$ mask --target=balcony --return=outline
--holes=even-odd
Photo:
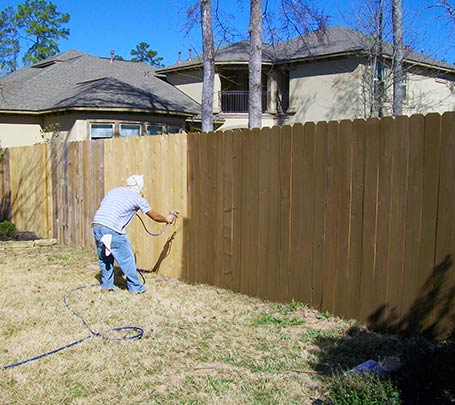
[[[248,109],[249,91],[243,90],[235,90],[231,91],[219,91],[219,103],[220,111],[224,113],[248,113]],[[275,100],[276,106],[273,112],[285,113],[289,105],[289,96],[287,92],[277,91]],[[270,92],[262,92],[262,112],[272,112],[270,106]]]

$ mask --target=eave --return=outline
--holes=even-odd
[[[10,114],[21,115],[30,115],[37,116],[41,115],[58,114],[74,112],[105,112],[128,113],[132,113],[153,114],[177,116],[190,117],[199,113],[197,112],[192,113],[188,112],[178,112],[166,110],[137,109],[117,107],[72,107],[68,108],[56,108],[41,110],[0,110],[0,114],[5,114],[12,115]]]

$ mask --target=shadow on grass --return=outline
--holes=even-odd
[[[118,288],[123,290],[127,289],[125,276],[120,268],[120,267],[114,265],[114,285]],[[101,271],[99,271],[95,277],[98,282],[101,283]]]
[[[142,269],[137,269],[139,273],[139,277],[145,285],[146,283],[142,273],[158,273],[160,267],[162,263],[168,256],[170,252],[172,247],[172,243],[175,238],[176,232],[173,233],[167,240],[164,245],[155,265],[152,270]],[[121,289],[127,290],[126,279],[121,269],[118,265],[114,265],[114,282],[115,286]],[[101,283],[101,274],[100,272],[96,275],[96,279]]]
[[[330,383],[330,378],[371,359],[379,362],[390,355],[400,358],[401,368],[387,375],[400,391],[403,404],[450,404],[455,403],[455,354],[454,307],[455,288],[453,284],[453,263],[451,255],[447,255],[421,287],[419,296],[405,315],[398,319],[396,307],[389,311],[386,317],[386,305],[381,307],[370,316],[370,325],[375,329],[384,333],[373,332],[362,326],[356,325],[346,330],[342,336],[328,337],[322,336],[313,341],[317,348],[312,368],[324,377]]]

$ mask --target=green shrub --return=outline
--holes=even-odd
[[[13,237],[13,238],[17,236],[16,228],[15,224],[12,223],[8,221],[4,221],[0,222],[0,237]]]
[[[378,405],[387,404],[392,405],[401,403],[398,389],[393,385],[387,376],[383,376],[373,373],[346,375],[339,373],[331,377],[327,384],[327,399],[329,404],[334,405],[362,405],[366,404],[371,405]]]

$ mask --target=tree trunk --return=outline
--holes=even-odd
[[[382,117],[383,115],[384,95],[385,91],[384,74],[383,51],[383,46],[384,42],[383,35],[384,24],[383,19],[383,1],[379,0],[378,5],[378,37],[377,41],[378,45],[377,59],[376,63],[375,68],[377,72],[375,79],[377,79],[377,86],[375,95],[376,99],[376,108],[378,117]]]
[[[250,21],[249,30],[250,40],[249,63],[249,102],[248,106],[249,120],[249,129],[262,127],[262,84],[261,80],[262,72],[262,0],[250,0]]]
[[[404,57],[403,42],[403,31],[402,8],[402,0],[393,0],[392,5],[393,35],[394,50],[393,65],[393,104],[392,109],[393,117],[402,114],[403,92],[403,61]]]
[[[200,6],[201,10],[202,39],[203,53],[203,77],[202,100],[201,112],[202,126],[202,132],[208,132],[213,131],[213,104],[214,82],[215,71],[214,60],[214,46],[212,20],[212,0],[201,0]]]

